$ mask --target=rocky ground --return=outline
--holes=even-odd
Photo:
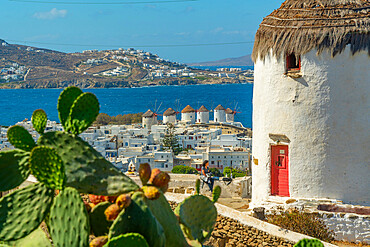
[[[218,215],[217,222],[210,238],[205,244],[206,246],[219,247],[235,247],[254,246],[258,247],[271,246],[285,246],[292,247],[294,244],[283,239],[272,236],[264,232],[248,226],[242,224],[236,220]],[[176,203],[170,202],[172,208],[176,208]]]

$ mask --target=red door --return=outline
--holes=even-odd
[[[279,196],[289,196],[289,171],[288,150],[288,146],[284,145],[278,145],[276,146],[271,146],[271,194]]]

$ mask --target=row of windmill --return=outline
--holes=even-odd
[[[194,124],[197,123],[202,124],[206,124],[210,122],[210,111],[203,105],[198,109],[196,110],[189,105],[187,105],[181,112],[181,120],[190,124]],[[230,123],[234,122],[234,117],[237,113],[241,113],[236,111],[236,106],[234,110],[232,110],[229,108],[225,109],[222,105],[218,105],[213,111],[214,115],[214,122],[219,123],[223,123],[225,122]],[[143,127],[148,128],[158,123],[158,118],[156,117],[162,115],[154,112],[149,109],[148,111],[143,114],[142,119],[142,123]],[[177,116],[180,112],[176,111],[172,108],[168,108],[163,114],[163,122],[164,124],[171,123],[175,124],[177,120]]]

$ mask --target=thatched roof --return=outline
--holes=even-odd
[[[180,112],[183,113],[188,113],[195,112],[195,110],[189,105],[188,105]]]
[[[225,108],[221,105],[219,105],[214,109],[217,110],[224,110],[225,112]]]
[[[232,114],[235,112],[229,108],[228,107],[225,111],[226,114]]]
[[[198,110],[198,112],[209,112],[209,111],[203,104]]]
[[[168,108],[163,114],[163,116],[171,116],[176,115],[176,111],[171,108]]]
[[[141,116],[143,117],[153,117],[154,115],[154,114],[150,109]]]
[[[259,58],[263,59],[268,54],[272,48],[274,55],[278,57],[282,54],[289,53],[294,53],[298,55],[304,54],[315,48],[320,53],[326,49],[330,51],[333,56],[343,51],[348,44],[353,54],[363,50],[367,50],[370,57],[370,0],[286,0],[279,9],[275,10],[268,16],[264,18],[256,34],[252,58],[255,62]]]

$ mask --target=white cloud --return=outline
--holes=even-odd
[[[55,8],[54,8],[47,12],[36,12],[33,16],[34,18],[41,19],[45,19],[49,20],[59,18],[64,18],[67,14],[67,10],[63,9],[59,10]]]

